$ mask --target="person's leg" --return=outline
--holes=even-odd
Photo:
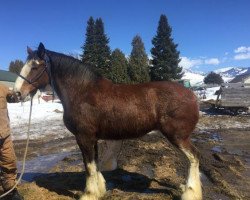
[[[16,157],[13,146],[13,143],[11,139],[11,136],[6,137],[2,143],[2,145],[0,151],[0,164],[2,175],[2,186],[5,191],[9,190],[10,189],[14,186],[16,182],[17,172]]]
[[[16,157],[13,146],[13,143],[11,139],[11,135],[6,138],[1,140],[0,147],[0,163],[2,186],[4,190],[4,192],[6,192],[11,189],[15,184],[16,183],[17,171]],[[23,197],[18,193],[17,189],[14,189],[12,192],[7,195],[4,199],[13,200],[23,200]]]

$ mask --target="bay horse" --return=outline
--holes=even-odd
[[[199,115],[199,110],[196,97],[193,92],[177,83],[171,82],[152,82],[132,85],[126,84],[115,84],[99,75],[89,66],[84,65],[82,62],[72,57],[45,49],[44,45],[41,42],[38,49],[33,51],[31,48],[27,47],[28,56],[19,76],[15,83],[15,90],[22,100],[28,95],[33,93],[49,84],[51,84],[62,103],[64,111],[63,119],[64,123],[68,130],[74,134],[82,154],[86,172],[86,185],[84,194],[81,196],[81,200],[96,200],[104,196],[106,189],[105,180],[98,168],[97,161],[98,156],[97,147],[97,141],[100,139],[114,140],[136,138],[144,135],[153,130],[159,130],[171,143],[182,151],[190,161],[190,165],[188,174],[186,184],[181,186],[183,192],[181,196],[182,200],[202,200],[202,194],[199,169],[199,162],[196,150],[189,139],[198,121]]]

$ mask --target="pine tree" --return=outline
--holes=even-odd
[[[94,17],[90,17],[87,23],[86,33],[85,35],[86,37],[84,45],[81,47],[83,50],[83,54],[81,55],[82,59],[82,62],[85,64],[93,66],[96,66],[96,59],[94,55],[95,55],[95,22],[93,18]]]
[[[23,61],[19,60],[14,60],[16,61],[11,61],[9,65],[9,71],[16,74],[20,74],[20,72],[22,68],[24,65]]]
[[[128,68],[128,62],[125,56],[121,50],[117,49],[116,49],[112,52],[111,57],[111,64],[110,79],[115,83],[129,83]]]
[[[180,79],[182,76],[182,68],[178,66],[180,60],[179,56],[180,52],[176,49],[178,45],[174,43],[172,38],[171,37],[172,28],[169,26],[167,18],[165,15],[161,15],[160,18],[159,22],[156,36],[152,39],[152,43],[154,47],[151,49],[152,61],[152,67],[150,68],[150,72],[151,80],[159,81],[164,80]]]
[[[88,23],[86,31],[86,40],[82,48],[83,49],[82,62],[91,66],[92,66],[94,71],[107,78],[111,77],[110,76],[110,61],[111,51],[109,45],[109,40],[104,31],[104,26],[103,22],[101,18],[96,19],[96,22],[91,16],[88,21]]]
[[[222,84],[224,82],[220,74],[216,74],[215,72],[210,72],[204,79],[204,83],[207,84]]]
[[[109,45],[109,40],[106,35],[104,31],[104,26],[103,22],[101,18],[98,18],[95,23],[95,47],[96,65],[96,70],[102,75],[107,78],[109,78],[110,72],[110,61],[111,51]]]
[[[130,78],[132,83],[141,83],[150,81],[149,70],[149,63],[147,55],[145,51],[144,43],[139,35],[137,35],[133,38],[132,45],[132,49],[129,61],[129,68],[128,70]]]

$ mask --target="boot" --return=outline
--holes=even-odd
[[[24,200],[22,196],[19,194],[17,189],[15,189],[5,197],[4,196],[3,200]]]

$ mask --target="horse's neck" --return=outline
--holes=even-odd
[[[52,81],[51,83],[53,88],[61,101],[63,105],[64,109],[68,108],[72,105],[74,105],[74,100],[77,98],[79,98],[79,93],[84,93],[85,89],[88,86],[89,82],[88,80],[79,80],[76,78],[72,76],[61,77],[56,74],[57,73],[52,73],[51,75]]]
[[[65,101],[67,102],[68,97],[73,97],[77,95],[77,90],[79,90],[79,85],[74,79],[74,77],[61,78],[61,77],[54,76],[52,81],[53,87],[55,91],[58,95],[58,97],[62,100],[60,101]],[[84,86],[84,81],[82,87],[83,88]]]

